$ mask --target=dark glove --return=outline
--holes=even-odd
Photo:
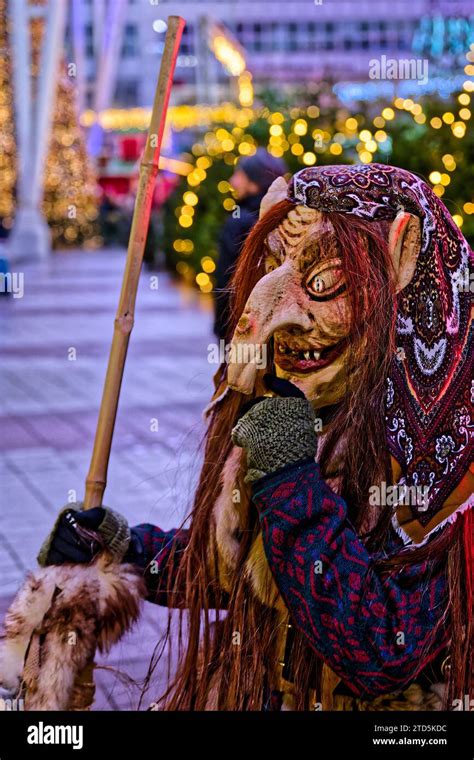
[[[80,503],[73,503],[64,508],[60,513],[53,529],[43,544],[38,555],[38,563],[42,566],[69,563],[89,563],[100,550],[107,549],[117,561],[122,561],[130,547],[131,532],[127,522],[123,516],[106,507],[99,507],[84,511]]]
[[[312,406],[299,389],[287,381],[266,374],[264,379],[267,389],[284,395],[258,398],[251,401],[243,408],[244,414],[238,420],[232,431],[232,440],[234,444],[246,449],[248,470],[245,481],[252,482],[287,465],[309,458],[314,458],[317,450],[317,437],[315,429],[315,414]]]

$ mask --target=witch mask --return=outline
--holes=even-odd
[[[393,313],[393,343],[386,346],[392,358],[386,381],[386,429],[388,449],[400,468],[401,481],[429,490],[429,498],[416,514],[409,510],[402,517],[406,529],[405,538],[419,540],[450,516],[444,501],[466,474],[472,452],[471,396],[472,369],[470,293],[462,290],[471,251],[444,205],[421,179],[399,168],[373,164],[367,165],[314,167],[298,172],[287,185],[279,177],[262,203],[263,215],[284,198],[295,204],[281,223],[267,235],[262,253],[266,271],[252,290],[233,335],[231,356],[256,355],[258,346],[271,346],[276,374],[297,384],[318,408],[339,400],[350,387],[347,375],[363,363],[368,349],[366,325],[380,317],[380,310]],[[260,371],[254,362],[230,363],[227,376],[230,387],[244,394],[252,394]],[[354,270],[358,270],[358,298],[348,298],[349,289],[354,294]]]
[[[308,398],[315,400],[319,406],[334,402],[342,391],[350,341],[351,319],[342,254],[334,227],[321,211],[297,205],[277,228],[267,236],[265,247],[265,274],[252,291],[234,334],[231,356],[258,355],[258,349],[273,339],[274,359],[277,375],[293,382],[304,390]],[[420,244],[419,219],[401,211],[392,224],[389,233],[389,245],[395,288],[399,290],[410,281],[413,275]],[[230,364],[228,377],[231,387],[244,393],[252,393],[258,368],[256,363],[236,363]],[[247,351],[242,351],[242,344],[247,347]]]

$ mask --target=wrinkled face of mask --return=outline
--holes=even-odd
[[[230,386],[245,393],[251,393],[255,385],[258,369],[255,363],[238,362],[239,346],[251,344],[256,348],[273,342],[274,360],[277,375],[292,382],[302,389],[306,396],[318,405],[330,404],[338,400],[345,390],[345,368],[350,345],[350,309],[341,256],[332,227],[319,211],[297,205],[278,227],[267,236],[265,248],[265,275],[254,287],[234,334],[233,343],[235,362],[230,364],[228,376]]]

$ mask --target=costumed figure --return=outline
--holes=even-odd
[[[287,183],[279,177],[261,203],[260,219],[249,234],[234,274],[230,361],[217,372],[215,395],[207,411],[208,424],[204,460],[189,527],[167,532],[148,524],[129,529],[124,519],[104,507],[83,513],[78,506],[62,513],[39,558],[47,567],[34,577],[59,569],[71,572],[71,562],[89,563],[104,544],[129,572],[140,567],[147,600],[179,609],[183,628],[177,671],[157,709],[196,710],[385,710],[455,709],[456,700],[472,694],[473,636],[472,542],[473,538],[472,406],[473,396],[471,296],[469,289],[469,247],[444,205],[421,179],[399,168],[372,164],[306,168]],[[28,606],[19,599],[8,615],[6,648],[19,641],[14,617]],[[15,686],[15,673],[9,672],[9,687]]]

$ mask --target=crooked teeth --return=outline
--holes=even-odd
[[[283,344],[278,344],[278,352],[281,354],[288,354],[295,357],[300,357],[304,356],[304,359],[308,361],[312,359],[316,361],[320,360],[320,352],[315,350],[311,351],[311,350],[300,351],[295,349],[291,349]]]

